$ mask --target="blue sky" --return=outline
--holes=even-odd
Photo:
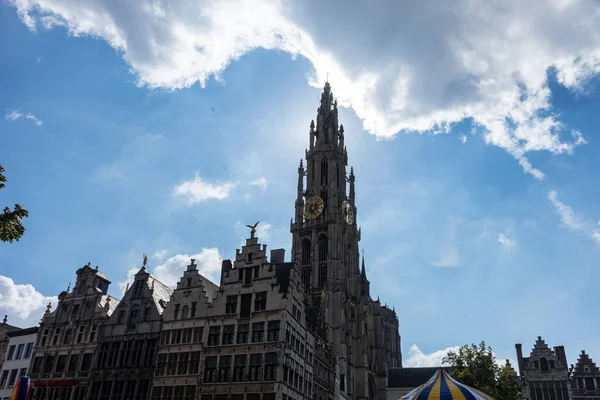
[[[494,14],[483,4],[448,17],[435,1],[407,9],[366,10],[363,1],[321,12],[340,13],[330,30],[324,30],[315,11],[316,3],[237,2],[240,4],[133,2],[112,8],[101,1],[72,5],[58,1],[17,0],[0,4],[0,164],[6,169],[7,185],[0,195],[1,206],[19,203],[30,211],[22,241],[0,245],[0,309],[15,326],[35,323],[47,303],[75,279],[75,270],[90,261],[113,279],[110,292],[117,297],[146,254],[150,255],[151,272],[172,285],[192,255],[208,275],[216,276],[222,258],[233,258],[247,232],[246,224],[262,221],[261,238],[269,247],[290,249],[289,225],[296,192],[297,166],[307,144],[310,120],[314,118],[326,73],[341,104],[340,120],[344,124],[350,162],[356,172],[358,218],[372,294],[397,309],[406,365],[435,365],[449,347],[485,340],[500,358],[514,358],[514,343],[530,348],[539,334],[551,345],[565,344],[570,363],[583,348],[600,360],[599,322],[597,315],[600,243],[598,128],[600,46],[585,34],[594,4],[578,0],[566,5],[534,2]],[[569,22],[575,15],[588,22],[579,29]],[[196,21],[191,9],[203,13]],[[516,21],[512,30],[505,27],[508,21]],[[379,23],[361,24],[366,17]],[[436,27],[425,32],[424,22]]]

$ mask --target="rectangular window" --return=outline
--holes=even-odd
[[[219,360],[218,382],[229,382],[230,380],[230,375],[229,377],[231,365],[231,356],[221,356]]]
[[[143,320],[141,321],[145,322],[149,321],[151,316],[151,307],[145,307],[143,316]]]
[[[193,343],[202,343],[203,341],[203,327],[197,327],[193,328]]]
[[[91,353],[85,353],[83,356],[81,366],[81,371],[83,372],[87,372],[91,369],[92,359],[93,354]],[[75,361],[75,366],[77,363],[77,361]]]
[[[196,315],[197,306],[197,302],[192,302],[191,305],[191,311],[190,318],[194,318]]]
[[[224,345],[233,344],[234,340],[234,335],[235,325],[226,325],[223,327],[222,344]]]
[[[216,379],[217,357],[215,356],[209,356],[205,358],[204,379],[204,383],[214,383]]]
[[[74,319],[78,318],[80,309],[80,305],[79,304],[75,304],[73,307],[71,314],[71,318]]]
[[[79,326],[76,339],[76,343],[82,343],[85,331],[85,326]]]
[[[190,355],[190,359],[189,364],[188,373],[192,375],[197,375],[199,371],[200,356],[201,352],[199,351],[195,351],[197,352],[191,352]]]
[[[123,393],[125,385],[125,381],[123,380],[117,380],[114,387],[113,392],[113,399],[111,400],[122,400],[123,396]]]
[[[250,285],[252,282],[252,268],[245,268],[244,285]]]
[[[271,353],[266,353],[265,358],[265,371],[264,380],[269,381],[276,380],[277,374],[277,353],[273,352]]]
[[[7,360],[12,360],[14,355],[16,346],[15,345],[11,345],[9,348],[8,357],[7,355]]]
[[[127,331],[135,330],[137,326],[139,318],[139,310],[137,309],[132,309],[130,313],[129,321],[127,327]]]
[[[174,320],[177,320],[179,318],[180,308],[180,304],[175,304],[174,307]]]
[[[61,373],[65,371],[67,360],[67,355],[59,355],[57,361],[55,371],[57,373]]]
[[[42,356],[38,356],[34,358],[32,369],[32,374],[38,374],[40,371],[42,364],[43,357]],[[1,385],[0,385],[1,388],[3,386]]]
[[[219,345],[219,339],[221,326],[214,326],[209,328],[208,342],[207,345],[210,346],[214,346]]]
[[[237,295],[233,295],[231,296],[227,296],[226,299],[226,308],[225,313],[228,314],[235,314],[237,311],[237,300],[238,296]]]
[[[267,341],[279,341],[280,321],[269,321],[268,324],[268,332]]]
[[[52,341],[52,345],[57,345],[59,341],[60,332],[60,328],[55,328]]]
[[[255,294],[255,298],[254,311],[262,311],[266,310],[266,305],[267,293],[266,291],[264,292],[259,292]]]
[[[4,370],[3,372],[2,370],[2,375],[0,379],[0,388],[4,388],[5,387],[8,380],[8,376],[9,372],[8,370]]]
[[[243,294],[242,293],[241,298],[240,318],[246,318],[250,317],[251,313],[251,308],[252,294]]]
[[[156,376],[164,376],[166,372],[167,354],[158,354],[157,359],[156,372]]]
[[[54,365],[54,356],[50,355],[48,357],[47,355],[44,361],[44,368],[43,373],[47,374],[51,373]]]
[[[68,365],[68,372],[76,372],[78,367],[79,358],[79,354],[71,354]],[[87,371],[89,370],[89,366],[88,368],[84,370],[82,365],[82,370]]]
[[[248,324],[239,324],[238,326],[237,339],[237,344],[239,344],[248,343],[249,329],[250,325]]]
[[[147,342],[144,357],[143,366],[152,366],[154,365],[154,361],[156,350],[158,339],[149,339]]]
[[[187,372],[190,352],[180,352],[179,355],[177,366],[177,375],[185,375],[189,372]]]
[[[245,355],[236,355],[234,359],[234,367],[232,379],[233,382],[243,382],[245,377],[245,372],[247,361],[247,355],[243,354]]]
[[[67,329],[64,336],[63,340],[63,344],[67,345],[70,344],[71,344],[72,338],[72,329]]]
[[[90,330],[89,338],[88,342],[93,342],[96,340],[97,326],[98,325],[92,325],[92,326]]]
[[[320,287],[325,286],[325,285],[327,281],[327,264],[320,264],[318,268],[318,286]]]
[[[15,359],[18,360],[22,359],[23,357],[24,350],[25,348],[25,344],[19,344],[17,348],[16,356]]]
[[[250,381],[260,381],[262,377],[262,354],[250,354],[249,372],[248,379]]]
[[[264,341],[264,322],[259,322],[261,323],[253,323],[252,326],[252,341],[253,343],[262,342]]]
[[[9,379],[8,383],[8,387],[10,387],[14,386],[17,376],[18,370],[16,369],[12,369],[14,370],[11,370]]]
[[[166,330],[162,332],[160,340],[160,345],[168,345],[170,342],[170,335],[171,331],[167,330]]]
[[[118,316],[118,324],[124,324],[125,322],[126,310],[120,310]]]
[[[40,346],[45,346],[47,342],[47,338],[49,333],[49,329],[47,328],[45,329],[44,329],[42,337],[41,336]]]

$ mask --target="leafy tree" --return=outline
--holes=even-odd
[[[498,400],[516,400],[520,399],[520,392],[518,379],[515,372],[507,366],[499,367],[496,362],[496,359],[490,347],[486,347],[485,342],[482,341],[479,345],[474,344],[461,346],[457,352],[450,351],[447,356],[443,358],[442,362],[451,366],[450,374],[460,382],[488,394]]]
[[[28,211],[24,209],[20,204],[16,204],[13,211],[8,207],[5,207],[3,211],[0,215],[0,240],[4,242],[9,242],[18,241],[23,235],[25,231],[25,227],[22,224],[21,219],[28,217]],[[0,190],[4,189],[6,179],[3,173],[4,169],[0,164]]]

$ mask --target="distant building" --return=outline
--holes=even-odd
[[[576,364],[571,366],[570,373],[572,396],[573,400],[600,400],[600,370],[588,355],[583,351],[582,351]]]
[[[0,370],[0,399],[4,400],[10,397],[14,386],[20,377],[26,375],[31,363],[38,327],[33,327],[24,329],[12,329],[5,333],[9,340],[2,368]]]
[[[0,368],[1,370],[5,358],[8,347],[9,339],[7,333],[11,331],[20,329],[20,328],[7,324],[7,317],[5,314],[3,321],[0,325]]]
[[[530,357],[523,357],[522,344],[515,344],[516,349],[519,373],[522,386],[522,398],[529,400],[571,400],[569,381],[569,373],[565,350],[563,346],[556,346],[551,350],[540,336],[538,338],[529,356]]]
[[[34,400],[85,400],[88,394],[93,358],[96,349],[101,328],[118,304],[117,300],[111,298],[107,293],[110,283],[106,276],[88,264],[76,271],[76,283],[72,292],[68,290],[59,294],[57,308],[52,312],[49,304],[39,327],[30,375],[32,382],[30,398]]]
[[[135,276],[133,284],[127,288],[123,298],[102,327],[91,379],[91,388],[88,400],[133,399],[146,400],[150,398],[150,392],[162,322],[161,316],[173,290],[149,275],[144,264]]]

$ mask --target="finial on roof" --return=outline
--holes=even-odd
[[[253,239],[256,231],[256,228],[259,223],[260,222],[257,222],[253,225],[247,225],[245,226],[251,229],[251,234],[250,238]]]
[[[98,265],[96,265],[95,268],[96,271],[98,271]]]
[[[314,129],[315,125],[314,120],[311,120],[310,126],[311,130]]]
[[[127,292],[129,290],[130,284],[131,283],[127,282],[125,292]]]
[[[105,306],[105,308],[107,311],[110,307],[111,296],[109,295],[107,295]]]
[[[91,268],[91,261],[87,261],[89,262],[86,264],[86,266]]]
[[[51,307],[52,309],[51,302],[49,302],[46,308],[46,312],[44,313],[50,313]]]
[[[155,279],[152,279],[151,290],[153,293],[154,291],[155,283]]]
[[[3,325],[6,325],[7,323],[7,315],[5,315],[3,321]]]
[[[142,269],[146,269],[146,267],[148,259],[147,255],[144,252],[143,257],[143,264]]]
[[[300,162],[300,166],[299,164],[300,168],[303,168],[303,161],[301,158]]]
[[[339,130],[340,135],[343,135],[344,131],[343,123],[342,125],[341,123]]]
[[[67,290],[67,292],[69,292],[71,287],[71,283],[69,282]]]

